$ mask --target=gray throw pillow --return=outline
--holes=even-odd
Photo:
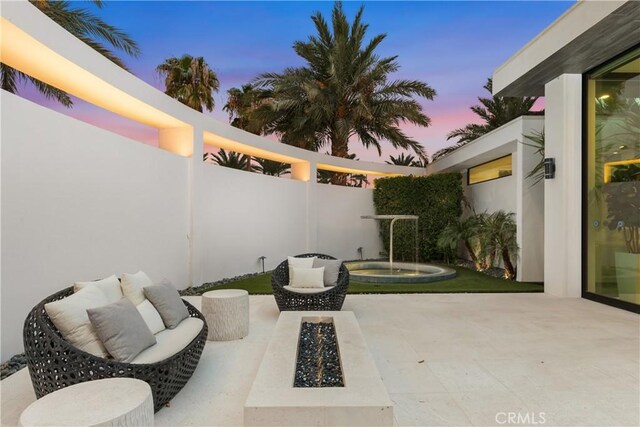
[[[336,286],[338,279],[340,267],[344,261],[340,260],[335,260],[316,258],[313,264],[313,268],[325,267],[324,274],[324,286],[327,287],[332,286]]]
[[[153,305],[159,313],[166,327],[173,330],[183,320],[189,316],[188,310],[178,292],[168,281],[165,280],[158,284],[142,288],[146,297]]]
[[[149,329],[141,315],[133,304],[127,298],[123,298],[118,301],[108,305],[95,308],[87,309],[88,316],[98,336],[107,350],[116,361],[129,363],[144,350],[156,343],[156,339]]]

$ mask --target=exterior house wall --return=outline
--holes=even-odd
[[[504,210],[507,212],[516,212],[516,178],[514,175],[493,180],[471,185],[467,185],[467,172],[463,171],[463,186],[465,197],[469,205],[465,207],[465,214],[468,215],[485,212],[491,213],[500,210]]]
[[[486,212],[492,213],[501,209],[515,214],[517,230],[517,242],[520,249],[518,264],[517,281],[543,282],[544,277],[544,236],[542,231],[544,227],[544,183],[532,184],[532,180],[526,177],[540,159],[534,148],[522,143],[525,135],[530,135],[535,131],[542,132],[545,118],[538,116],[525,116],[516,119],[466,145],[428,166],[427,173],[446,172],[463,172],[463,186],[469,205],[465,210],[466,214]],[[472,185],[466,185],[466,176],[468,168],[508,155],[512,154],[512,176],[505,177]]]

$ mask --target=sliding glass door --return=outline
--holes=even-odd
[[[586,76],[585,168],[585,235],[585,296],[597,296],[627,307],[631,304],[640,304],[640,48],[606,64]]]

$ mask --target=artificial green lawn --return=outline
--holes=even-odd
[[[350,281],[348,294],[376,293],[494,293],[517,292],[543,292],[543,285],[535,283],[518,282],[490,277],[484,274],[461,267],[456,266],[457,276],[450,280],[427,283],[408,284],[404,283],[374,284]],[[271,273],[267,273],[231,282],[227,284],[204,289],[203,291],[214,289],[245,289],[251,294],[272,294]]]

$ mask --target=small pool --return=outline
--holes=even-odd
[[[430,264],[394,263],[392,269],[389,262],[381,261],[346,262],[346,266],[349,271],[351,279],[355,281],[370,283],[427,283],[451,279],[456,276],[456,271],[450,268],[438,266]]]

